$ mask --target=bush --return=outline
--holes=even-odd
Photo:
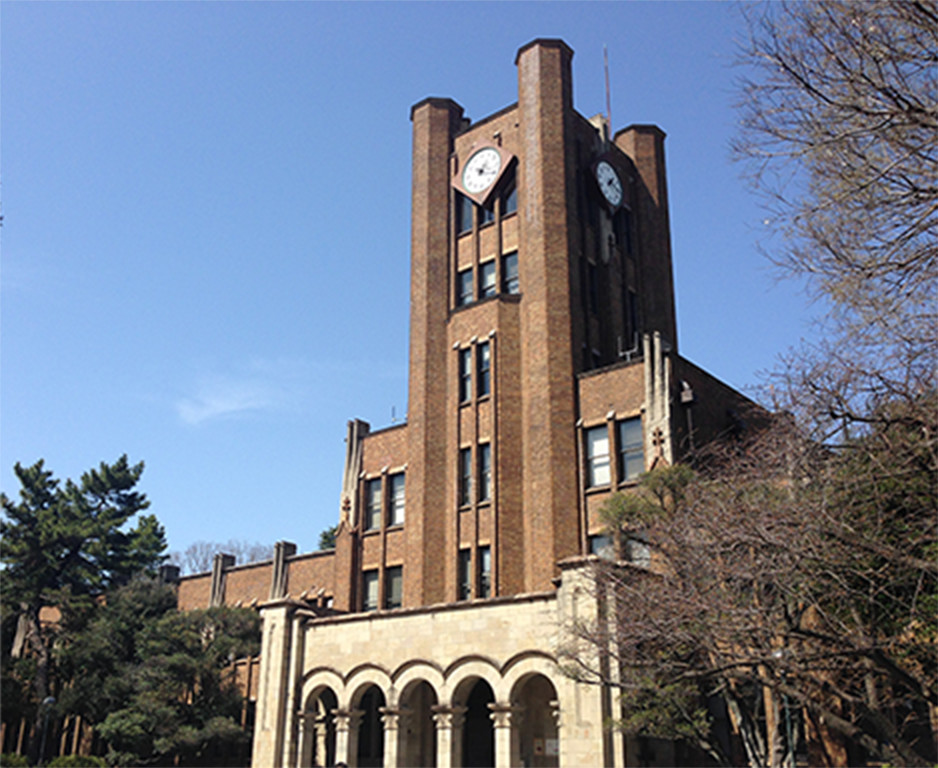
[[[74,754],[72,755],[65,755],[56,757],[47,763],[48,768],[107,768],[107,763],[103,758],[95,756]]]
[[[29,766],[27,756],[16,754],[9,753],[11,754],[0,754],[0,765],[4,768],[25,768]]]

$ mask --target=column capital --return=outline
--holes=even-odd
[[[338,732],[356,730],[364,713],[364,710],[347,709],[335,709],[333,712],[336,730]]]
[[[403,708],[379,707],[378,711],[381,713],[381,719],[384,725],[385,730],[397,730],[402,723],[412,712],[409,708]]]
[[[514,722],[516,726],[520,721],[521,715],[523,711],[522,707],[513,705],[509,703],[494,702],[487,705],[491,711],[490,716],[494,724],[494,728],[510,728]]]
[[[431,710],[434,721],[438,730],[447,729],[458,729],[463,725],[467,708],[462,706],[447,707],[442,705],[433,705]]]

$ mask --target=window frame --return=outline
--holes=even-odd
[[[482,599],[488,598],[492,596],[492,571],[491,548],[488,544],[478,547],[477,552],[477,596]]]
[[[461,236],[471,232],[473,228],[474,211],[475,205],[468,197],[457,191],[455,205],[456,208],[454,216],[457,236]]]
[[[467,306],[473,303],[475,299],[474,288],[473,269],[471,267],[457,271],[457,277],[456,304],[458,307]]]
[[[476,359],[477,397],[482,398],[491,395],[491,345],[489,341],[478,342],[476,349]]]
[[[380,597],[380,575],[378,569],[369,569],[362,572],[362,585],[361,608],[362,612],[369,612],[378,610]],[[373,599],[369,599],[370,595]]]
[[[518,207],[518,189],[516,176],[512,172],[511,178],[507,180],[500,196],[501,216],[504,217],[517,213]]]
[[[371,531],[380,530],[382,522],[383,492],[382,481],[381,477],[366,479],[364,482],[364,491],[365,499],[363,520],[363,524],[362,528],[364,532]],[[376,488],[377,494],[372,493]]]
[[[472,347],[466,347],[458,350],[458,391],[459,403],[462,404],[470,402],[472,398]]]
[[[477,490],[479,503],[487,503],[491,501],[493,488],[492,481],[492,457],[491,442],[485,442],[478,445],[477,453],[478,475]]]
[[[472,550],[467,548],[458,550],[457,573],[457,600],[462,601],[471,600],[473,595],[472,590]]]
[[[612,471],[608,423],[603,424],[590,427],[584,429],[584,453],[586,468],[586,488],[592,488],[610,487],[612,481]],[[596,443],[605,439],[605,453],[594,452]],[[606,478],[604,482],[600,481],[598,477],[604,469]]]
[[[498,286],[496,277],[496,263],[495,259],[490,259],[480,263],[479,267],[480,279],[480,284],[479,289],[480,299],[490,298],[496,296],[498,292]]]
[[[636,482],[645,469],[644,435],[641,416],[637,416],[616,421],[616,445],[618,482]],[[636,461],[640,464],[640,470],[628,472],[631,463]],[[631,435],[626,435],[627,431],[631,432]]]
[[[468,447],[459,449],[458,460],[458,507],[465,507],[471,506],[472,502],[472,471],[473,467],[472,458],[472,449]]]
[[[404,525],[406,508],[406,472],[397,472],[388,476],[388,510],[387,515],[388,527]],[[400,489],[396,486],[400,482]]]
[[[509,295],[516,295],[520,294],[519,256],[517,249],[501,255],[501,293]]]
[[[403,565],[396,565],[385,568],[384,608],[388,609],[402,608],[403,604]],[[395,597],[395,584],[397,588],[397,593]]]

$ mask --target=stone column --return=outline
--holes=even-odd
[[[490,703],[491,715],[494,724],[495,746],[495,768],[511,768],[521,765],[520,752],[520,739],[519,728],[521,713],[521,709],[508,703]]]
[[[379,710],[384,728],[384,768],[397,768],[403,764],[403,746],[400,739],[400,727],[411,712],[406,709],[397,709],[382,707]]]
[[[431,708],[436,728],[437,756],[437,768],[460,768],[462,761],[461,745],[462,741],[462,730],[465,717],[466,708],[459,706],[455,707],[435,706]]]
[[[297,713],[298,727],[298,733],[297,738],[298,746],[296,754],[296,768],[304,768],[311,765],[313,739],[315,738],[315,713],[302,711]]]
[[[325,714],[315,719],[314,733],[315,745],[315,754],[317,757],[317,766],[325,767],[328,750],[328,718]]]
[[[333,711],[335,720],[336,738],[335,760],[337,764],[344,763],[351,768],[357,768],[358,738],[358,733],[361,717],[365,713],[361,710],[353,710],[337,709]]]

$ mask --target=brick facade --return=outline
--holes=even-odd
[[[254,747],[255,765],[303,765],[331,759],[367,763],[383,743],[383,764],[461,764],[459,719],[472,710],[469,679],[487,681],[496,734],[491,761],[548,765],[621,765],[625,753],[603,726],[612,705],[611,693],[575,684],[560,675],[556,662],[561,626],[584,577],[565,563],[588,555],[603,531],[598,509],[611,493],[634,486],[639,471],[677,460],[685,449],[737,428],[747,399],[678,355],[663,135],[657,126],[631,125],[610,138],[603,117],[587,119],[573,109],[570,49],[560,40],[534,40],[517,53],[518,102],[473,124],[451,99],[427,98],[411,108],[413,139],[409,391],[407,423],[374,432],[364,422],[350,422],[336,549],[181,579],[180,607],[206,605],[222,584],[224,602],[263,606],[263,655],[257,676],[258,714]],[[489,147],[501,162],[482,190],[464,188],[462,175],[477,151]],[[613,166],[623,186],[621,207],[604,200],[594,170],[601,159]],[[374,702],[380,699],[384,719],[381,739],[356,719],[377,717]],[[410,705],[424,714],[405,714],[403,680],[422,680]],[[538,658],[528,674],[512,678],[511,667],[519,658]],[[530,710],[526,727],[509,715],[518,700]],[[550,709],[563,726],[530,725]],[[628,451],[623,435],[634,427]]]

